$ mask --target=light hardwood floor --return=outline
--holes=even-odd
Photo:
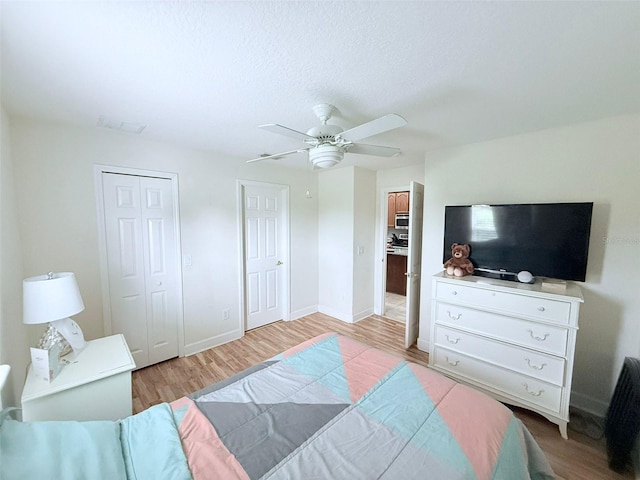
[[[423,365],[428,364],[428,354],[417,349],[415,345],[408,350],[404,350],[404,324],[378,316],[372,316],[354,324],[348,324],[319,313],[290,322],[278,322],[249,331],[239,340],[187,357],[174,359],[133,372],[133,404],[135,413],[163,401],[169,402],[230,376],[319,334],[334,331]],[[514,408],[515,413],[529,429],[547,456],[558,478],[567,480],[628,479],[635,478],[632,472],[620,475],[608,469],[604,440],[595,440],[585,435],[569,429],[569,440],[562,439],[556,426],[537,414]]]

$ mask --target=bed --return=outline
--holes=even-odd
[[[432,371],[338,334],[320,335],[239,374],[169,404],[164,403],[117,422],[17,422],[4,410],[0,426],[0,476],[4,479],[50,478],[205,479],[399,479],[423,478],[444,479],[540,479],[555,478],[547,460],[532,436],[508,408],[479,392]]]

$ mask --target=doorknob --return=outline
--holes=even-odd
[[[283,262],[279,260],[276,265],[278,265],[278,266],[283,264]]]

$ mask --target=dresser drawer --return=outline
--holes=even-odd
[[[434,351],[435,360],[434,365],[442,370],[449,372],[454,376],[467,379],[471,381],[483,384],[502,392],[511,397],[516,397],[525,403],[542,408],[555,413],[560,413],[562,393],[562,387],[546,383],[515,372],[504,369],[435,345]]]
[[[435,332],[435,342],[439,345],[467,355],[485,360],[498,365],[559,386],[564,385],[565,359],[492,340],[469,333],[440,325],[436,325]]]
[[[534,297],[518,294],[513,294],[499,291],[441,282],[437,282],[436,289],[436,298],[444,301],[467,304],[491,309],[513,315],[530,317],[565,324],[569,324],[571,309],[571,302]]]
[[[567,347],[568,329],[548,324],[540,324],[532,321],[500,315],[445,303],[437,302],[435,308],[436,316],[435,323],[448,325],[511,343],[560,356],[566,356]]]

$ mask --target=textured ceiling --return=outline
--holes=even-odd
[[[324,102],[336,105],[340,112],[331,122],[348,128],[392,112],[406,117],[409,126],[367,139],[364,143],[401,147],[403,155],[388,159],[347,153],[344,163],[378,169],[422,162],[426,151],[627,113],[640,113],[640,2],[367,2],[363,1],[281,2],[0,2],[2,104],[9,114],[95,128],[100,115],[148,125],[141,136],[213,152],[212,159],[229,157],[239,162],[262,154],[295,149],[303,143],[256,128],[263,123],[279,123],[303,132],[319,123],[310,107]],[[306,155],[295,154],[275,162],[304,167]]]

